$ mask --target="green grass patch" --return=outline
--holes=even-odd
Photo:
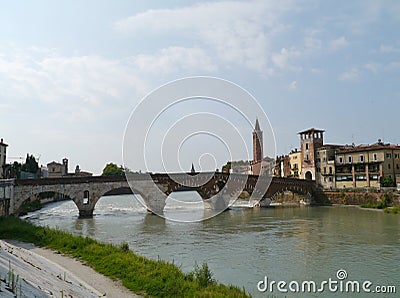
[[[75,236],[63,231],[37,226],[17,218],[11,217],[0,217],[0,239],[13,239],[33,243],[39,246],[46,247],[78,259],[98,272],[115,280],[121,280],[124,286],[138,294],[156,297],[250,297],[245,291],[233,286],[227,286],[216,282],[206,263],[201,266],[196,265],[193,272],[185,273],[174,264],[162,260],[156,261],[145,258],[130,251],[127,243],[122,243],[119,247],[114,245],[100,242],[87,237]]]
[[[400,206],[395,206],[393,207],[389,207],[384,209],[384,212],[387,213],[400,214]]]
[[[361,204],[360,207],[365,208],[381,209],[385,209],[386,208],[386,204],[383,202],[381,202],[377,204],[366,203],[368,204]]]

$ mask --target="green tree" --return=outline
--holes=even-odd
[[[124,168],[121,166],[118,167],[116,164],[112,163],[108,163],[103,170],[102,175],[103,176],[120,176],[124,175]]]
[[[227,164],[225,164],[222,168],[222,172],[225,173],[229,173],[231,168],[231,162],[229,161],[228,160]]]
[[[394,182],[393,178],[389,176],[386,176],[382,178],[381,182],[381,186],[384,187],[391,187],[395,186],[394,183]]]
[[[27,154],[27,155],[26,159],[25,164],[22,165],[21,170],[27,172],[35,174],[38,172],[39,166],[34,156],[32,155]]]

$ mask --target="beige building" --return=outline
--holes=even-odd
[[[1,139],[0,144],[0,178],[2,178],[4,176],[3,173],[4,166],[6,165],[6,153],[7,147],[8,145],[3,142],[3,139]]]
[[[336,151],[344,147],[340,145],[324,145],[316,150],[316,179],[317,185],[325,189],[332,189],[336,188],[335,169],[335,155]]]
[[[300,178],[302,173],[301,168],[302,165],[301,162],[302,157],[301,152],[296,149],[294,150],[292,150],[289,155],[290,171],[290,177],[296,178]]]
[[[62,177],[68,174],[68,159],[66,158],[64,158],[62,162],[64,163],[56,163],[58,162],[53,161],[47,164],[48,178],[57,178]]]
[[[336,188],[343,188],[374,187],[380,187],[381,178],[390,177],[395,184],[400,182],[400,146],[397,145],[385,144],[380,141],[372,145],[363,145],[346,147],[336,151],[335,159],[336,167]]]

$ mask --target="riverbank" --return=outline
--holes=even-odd
[[[123,244],[119,247],[109,244],[102,243],[92,239],[76,236],[57,230],[42,227],[38,227],[17,218],[7,217],[0,219],[0,239],[12,239],[32,243],[38,246],[49,248],[77,259],[104,275],[121,282],[123,286],[139,295],[147,295],[159,297],[248,297],[244,292],[236,287],[219,284],[213,279],[211,273],[206,265],[197,268],[191,273],[185,274],[175,265],[161,260],[157,261],[147,259],[137,255],[129,250],[128,244]]]

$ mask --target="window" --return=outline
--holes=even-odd
[[[83,200],[83,204],[89,204],[89,192],[90,191],[86,190],[84,192]]]
[[[349,175],[345,176],[338,176],[336,177],[336,181],[352,181],[352,175]]]
[[[343,163],[343,157],[339,157],[339,163]]]
[[[373,156],[374,161],[377,161],[377,154],[375,152]]]
[[[388,169],[391,169],[391,165],[389,163],[388,165]]]
[[[387,153],[386,156],[387,158],[391,158],[392,154],[391,156],[391,153]]]
[[[309,148],[309,144],[307,142],[306,144],[306,150],[310,149]]]
[[[397,165],[396,163],[396,169],[399,169],[400,168],[398,163]]]
[[[364,156],[362,155],[359,156],[359,161],[362,162],[364,162]]]
[[[332,177],[329,177],[329,182],[332,182]]]
[[[327,170],[326,172],[326,167],[324,167],[324,174],[326,174]]]
[[[351,163],[352,163],[352,156],[349,156],[348,158],[348,162]]]
[[[379,175],[370,175],[369,178],[371,181],[375,181],[379,180]]]
[[[333,174],[333,170],[332,167],[329,167],[329,174]]]
[[[366,181],[366,176],[364,175],[356,175],[356,181]]]

